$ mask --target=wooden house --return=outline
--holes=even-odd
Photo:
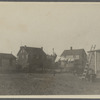
[[[37,48],[33,47],[21,46],[19,51],[17,55],[17,60],[18,66],[19,64],[22,68],[23,69],[27,68],[31,71],[33,71],[37,69],[38,68],[44,68],[44,64],[46,59],[46,55],[44,51],[43,52],[43,48]]]
[[[0,70],[4,71],[5,70],[11,70],[15,69],[16,61],[16,57],[13,55],[12,54],[0,53]]]
[[[77,67],[80,68],[84,68],[86,64],[87,60],[87,55],[84,49],[72,49],[72,48],[71,46],[70,50],[64,50],[62,54],[61,55],[61,61],[60,59],[61,63],[61,67],[62,66],[66,67],[64,66],[69,67],[75,67],[73,68]]]

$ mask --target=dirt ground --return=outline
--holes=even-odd
[[[0,95],[81,95],[79,94],[83,95],[100,94],[100,79],[96,79],[96,81],[92,83],[84,80],[80,80],[78,77],[71,74],[67,73],[56,74],[55,76],[52,74],[35,74],[21,73],[17,73],[15,74],[0,74]]]

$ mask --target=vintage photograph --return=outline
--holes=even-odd
[[[87,2],[82,3],[76,2],[78,3],[72,2],[0,2],[0,95],[33,95],[31,96],[40,95],[100,95],[100,3],[85,3]]]

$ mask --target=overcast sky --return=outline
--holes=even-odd
[[[89,3],[77,3],[57,3],[58,2],[52,3],[37,3],[33,2],[27,3],[29,2],[23,3],[25,2],[15,3],[4,3],[0,2],[0,52],[3,53],[11,53],[11,50],[14,55],[16,55],[21,45],[24,45],[34,47],[43,47],[45,52],[51,54],[52,52],[52,48],[55,48],[55,52],[59,55],[66,49],[70,49],[70,45],[71,46],[75,49],[79,49],[83,48],[87,51],[88,49],[89,51],[92,44],[96,44],[96,48],[100,50],[100,2],[99,4]]]

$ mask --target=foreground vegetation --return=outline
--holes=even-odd
[[[100,94],[100,79],[98,79],[94,82],[92,83],[84,80],[84,81],[79,79],[78,77],[68,73],[60,73],[53,75],[55,74],[48,74],[40,73],[42,74],[24,73],[18,73],[14,74],[0,74],[0,95],[72,95],[76,94],[74,95],[85,94],[83,95],[88,94]]]

